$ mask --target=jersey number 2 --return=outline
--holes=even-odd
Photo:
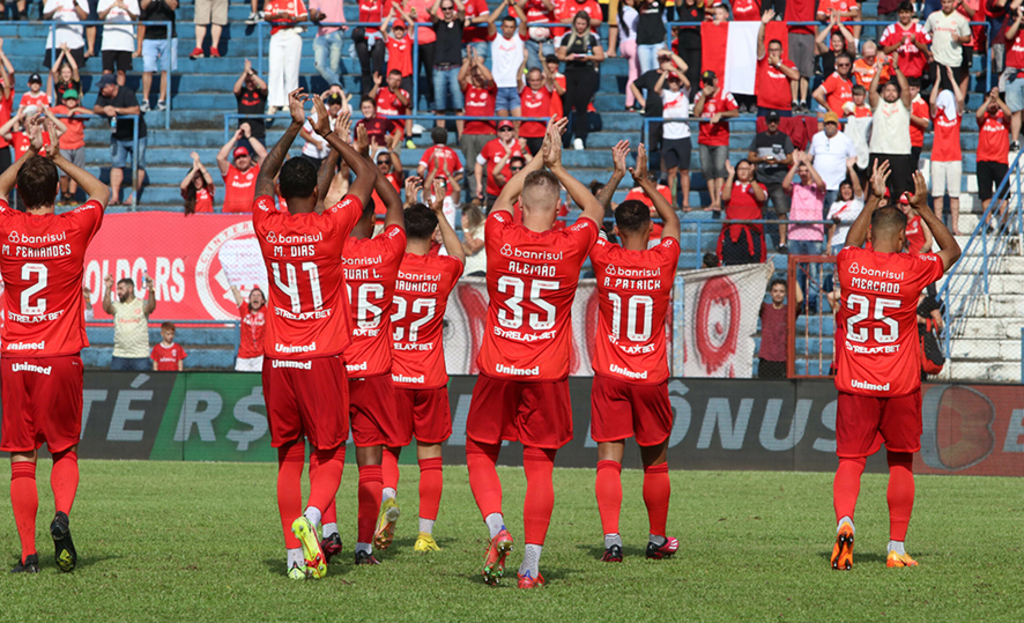
[[[423,313],[423,316],[409,323],[408,342],[413,343],[418,342],[418,333],[421,327],[435,317],[436,299],[423,298],[413,299],[410,305],[404,297],[396,295],[393,299],[396,310],[390,319],[393,324],[393,340],[400,341],[404,339],[405,327],[397,324],[408,315]]]
[[[31,298],[45,288],[48,283],[48,271],[46,266],[41,264],[27,263],[22,266],[21,277],[23,281],[28,282],[32,280],[34,275],[36,275],[36,283],[28,287],[22,291],[20,301],[21,313],[25,315],[41,315],[45,313],[47,304],[46,298],[38,298],[34,306],[31,302]]]

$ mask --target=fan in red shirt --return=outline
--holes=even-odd
[[[1005,176],[1008,170],[1009,140],[1010,121],[1012,114],[1009,108],[999,95],[998,87],[993,87],[976,113],[977,124],[979,128],[976,158],[976,171],[978,182],[978,193],[982,203],[983,212],[987,209],[995,190]],[[1004,201],[1000,206],[1000,215],[1004,215],[1007,205]]]
[[[767,197],[767,190],[766,186],[754,180],[754,166],[744,158],[733,168],[727,161],[728,177],[721,199],[726,206],[725,220],[758,220],[763,218],[763,210]],[[724,265],[733,265],[764,262],[766,257],[764,240],[763,225],[753,224],[731,224],[727,222],[723,225],[717,244],[717,254],[720,262]]]
[[[407,240],[391,308],[393,360],[392,369],[398,418],[417,440],[416,454],[420,470],[419,493],[419,531],[413,551],[435,551],[439,549],[432,535],[442,493],[442,444],[451,434],[451,418],[442,338],[447,300],[463,272],[465,256],[460,239],[443,214],[443,193],[441,181],[435,181],[432,205],[415,204],[404,211]],[[439,228],[447,255],[430,254],[434,232]]]
[[[492,168],[508,156],[508,160],[517,156],[529,162],[532,157],[529,151],[523,144],[525,140],[520,141],[515,138],[513,125],[511,121],[501,120],[498,127],[498,137],[486,143],[478,155],[476,160],[474,172],[477,188],[477,199],[486,200],[488,206],[492,205],[503,189],[493,174]],[[510,162],[506,161],[505,167],[501,170],[503,177],[507,180],[512,178]],[[483,184],[486,175],[486,186]]]
[[[467,0],[464,4],[465,17],[471,24],[484,24],[480,26],[468,27],[463,30],[463,44],[476,44],[476,51],[487,50],[487,36],[486,19],[489,14],[489,8],[486,0]]]
[[[267,157],[267,152],[259,140],[251,136],[248,123],[243,123],[228,142],[220,149],[216,158],[219,169],[225,184],[225,196],[222,213],[252,213],[256,182],[260,172],[260,163]],[[248,140],[250,147],[238,146],[237,143],[244,138]],[[229,154],[233,159],[233,163],[228,162]]]
[[[934,121],[934,132],[931,156],[931,178],[933,203],[940,214],[943,197],[948,193],[950,208],[950,229],[954,235],[960,235],[958,224],[962,173],[962,152],[960,142],[960,128],[964,111],[964,97],[953,77],[952,68],[945,67],[952,90],[933,88],[930,98],[931,113]]]
[[[358,154],[337,132],[332,132],[326,107],[319,96],[312,96],[315,114],[309,117],[310,126],[342,157],[356,176],[343,200],[319,213],[317,208],[328,189],[318,187],[318,173],[306,158],[284,158],[306,120],[302,102],[308,98],[299,88],[288,95],[292,121],[263,163],[257,182],[253,226],[267,268],[269,304],[266,318],[262,380],[272,444],[278,451],[278,504],[288,557],[288,576],[293,579],[322,578],[326,572],[326,556],[314,530],[327,508],[332,505],[340,482],[348,430],[348,379],[342,354],[352,342],[342,252],[351,230],[362,213],[374,186],[390,188],[371,161]],[[305,460],[305,437],[311,444],[310,470],[311,488],[306,510],[302,511],[302,473]],[[277,175],[280,191],[288,210],[276,210],[273,197]],[[344,114],[337,124],[347,133],[348,119]],[[319,176],[329,182],[331,175]]]
[[[665,325],[679,254],[680,223],[671,204],[658,191],[655,183],[648,178],[645,149],[642,143],[638,148],[637,163],[631,174],[664,223],[660,244],[648,250],[648,243],[653,228],[648,207],[641,201],[626,200],[615,209],[616,230],[621,246],[599,238],[590,253],[598,289],[599,313],[592,364],[594,376],[591,398],[591,436],[597,444],[598,461],[595,487],[604,535],[605,562],[621,562],[623,555],[618,521],[622,497],[621,473],[625,439],[635,435],[644,467],[644,498],[648,512],[650,537],[645,556],[656,560],[675,554],[679,540],[665,535],[670,492],[666,452],[673,419],[667,388],[668,372]]]
[[[463,165],[456,151],[446,145],[448,138],[448,131],[443,127],[436,127],[431,129],[430,135],[434,144],[426,149],[417,167],[417,175],[424,178],[430,175],[442,177],[447,179],[449,175],[454,176],[457,180],[463,177]]]
[[[548,77],[539,69],[531,69],[524,77],[520,73],[520,96],[522,113],[522,117],[546,117],[551,116],[552,99],[555,89],[552,78]],[[537,121],[528,121],[522,123],[519,130],[519,136],[526,139],[526,145],[531,153],[538,154],[546,132],[545,123]]]
[[[759,0],[736,0],[732,3],[733,21],[756,21],[762,19],[760,3]]]
[[[792,111],[792,83],[799,80],[799,73],[795,65],[791,60],[783,58],[783,46],[781,40],[773,39],[765,44],[765,34],[766,26],[776,14],[769,8],[761,18],[762,23],[758,35],[758,55],[756,81],[757,103],[760,115],[766,114],[768,110],[785,111]]]
[[[266,321],[265,309],[266,299],[265,295],[259,286],[254,286],[249,290],[248,301],[244,299],[237,286],[232,285],[231,290],[238,308],[240,320],[240,331],[239,348],[235,366],[235,370],[241,372],[261,372],[264,356],[264,336]]]
[[[389,29],[387,23],[391,16],[385,19],[383,29],[389,34],[386,38],[386,46],[388,54],[387,65],[387,71],[389,75],[394,71],[398,71],[401,78],[401,86],[407,90],[412,89],[412,80],[413,70],[412,61],[413,57],[412,53],[413,39],[407,35],[405,22],[399,20],[394,22]],[[392,7],[401,12],[401,5],[393,2]]]
[[[903,567],[918,565],[905,551],[904,543],[914,499],[913,454],[919,450],[922,430],[920,380],[921,356],[916,317],[920,293],[929,285],[940,279],[960,256],[960,249],[950,232],[927,206],[927,186],[920,172],[914,171],[915,193],[911,201],[933,234],[939,253],[904,254],[906,215],[894,207],[876,208],[885,190],[889,161],[885,161],[872,172],[872,194],[849,231],[845,248],[837,255],[837,271],[841,293],[837,322],[844,329],[835,346],[837,373],[834,382],[839,393],[835,427],[839,463],[834,482],[834,505],[838,528],[831,560],[832,569],[848,570],[852,567],[854,532],[853,518],[866,457],[877,452],[884,440],[889,467],[888,501],[890,517],[890,537],[886,566]],[[860,248],[868,235],[869,227],[873,251]]]
[[[717,210],[721,208],[721,195],[727,174],[726,165],[728,161],[729,129],[728,119],[738,116],[738,105],[732,94],[724,91],[719,87],[716,74],[710,70],[705,70],[701,75],[702,88],[697,93],[694,103],[693,116],[708,120],[699,124],[699,132],[698,141],[702,172],[707,182],[711,203],[710,208]]]
[[[898,54],[898,65],[906,77],[920,78],[927,66],[931,37],[924,29],[920,22],[913,21],[915,16],[913,7],[910,2],[902,2],[897,10],[898,22],[887,26],[883,32],[880,42],[882,53],[888,55],[894,52]]]
[[[846,116],[845,106],[853,101],[852,91],[854,84],[851,76],[853,61],[852,57],[846,52],[841,52],[835,56],[835,70],[812,94],[815,100],[828,111],[834,112],[841,118]]]
[[[483,340],[477,361],[479,371],[466,423],[466,455],[471,489],[491,536],[483,573],[485,583],[495,585],[504,574],[505,559],[513,541],[502,516],[502,488],[495,467],[503,440],[522,441],[524,469],[528,483],[524,509],[525,556],[518,575],[520,588],[536,588],[545,584],[538,565],[554,502],[552,475],[555,452],[572,438],[572,416],[567,379],[572,345],[572,305],[582,264],[597,238],[605,207],[561,165],[561,142],[568,121],[564,119],[550,123],[541,154],[507,182],[486,221],[487,281],[489,304]],[[573,226],[552,231],[562,185],[583,212]],[[521,197],[523,225],[512,223],[513,203]]]
[[[39,573],[39,561],[35,542],[38,495],[35,475],[39,447],[45,442],[54,462],[50,476],[56,511],[50,527],[58,567],[65,573],[75,568],[77,556],[69,530],[69,517],[79,481],[77,448],[81,435],[83,399],[83,369],[80,351],[89,345],[84,323],[83,279],[85,251],[100,227],[110,192],[106,185],[65,158],[60,151],[55,124],[47,118],[44,131],[52,139],[45,158],[38,155],[43,146],[44,128],[37,119],[28,120],[30,141],[28,152],[0,175],[0,234],[4,242],[0,263],[0,274],[5,285],[3,293],[3,323],[0,333],[0,397],[3,414],[0,432],[0,450],[11,453],[11,502],[22,553],[12,572]],[[61,172],[73,178],[90,199],[76,210],[58,215],[54,211]],[[14,187],[27,210],[23,213],[10,207],[5,201]]]
[[[161,326],[161,333],[162,341],[153,347],[150,357],[153,362],[153,371],[182,371],[187,354],[181,346],[174,343],[176,329],[174,324],[170,322],[164,322]]]
[[[212,177],[203,165],[197,152],[193,151],[190,155],[192,159],[192,166],[180,184],[181,195],[184,200],[184,212],[186,216],[195,213],[213,213],[214,186]]]
[[[931,117],[929,102],[920,96],[921,82],[919,78],[908,79],[908,84],[911,96],[911,116],[909,130],[912,148],[912,160],[915,168],[917,167],[924,142],[924,131],[928,129]]]
[[[401,135],[401,126],[396,122],[386,118],[377,116],[377,107],[374,99],[367,97],[362,99],[360,107],[364,118],[356,122],[356,129],[365,128],[370,144],[376,147],[384,147],[388,145],[388,135],[393,133]]]
[[[386,85],[381,86],[381,74],[373,74],[374,85],[367,96],[374,100],[376,107],[376,114],[385,119],[390,116],[404,116],[409,114],[409,105],[411,97],[408,91],[402,87],[403,79],[399,70],[392,69],[388,72]],[[403,121],[392,121],[396,125],[404,127],[404,135],[407,140],[411,139],[413,122],[410,118]]]
[[[472,46],[467,49],[467,62],[463,64],[457,77],[464,96],[464,115],[468,117],[494,117],[495,111],[497,89],[492,76],[481,56],[477,54],[476,49]],[[475,166],[478,155],[483,148],[495,135],[495,124],[491,121],[474,120],[464,122],[464,126],[459,135],[459,145],[465,159],[466,167]],[[478,196],[477,178],[474,174],[470,178],[470,196]]]

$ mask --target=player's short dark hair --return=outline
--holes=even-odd
[[[175,326],[172,322],[166,321],[161,324],[161,330],[168,329],[172,331],[176,331],[176,327]]]
[[[439,127],[435,126],[430,132],[431,140],[436,144],[443,145],[447,143],[448,137],[448,131],[443,127]]]
[[[404,210],[404,217],[406,236],[410,239],[423,240],[430,239],[438,225],[438,219],[436,215],[432,210],[422,203],[418,203],[409,207]]]
[[[402,73],[399,69],[393,69],[387,73],[389,74],[387,75],[394,75],[396,74],[401,77]]]
[[[908,12],[913,13],[914,9],[912,3],[905,0],[899,4],[897,8],[897,12]]]
[[[781,285],[788,289],[788,285],[786,280],[782,278],[775,278],[770,282],[769,289],[769,293],[777,285]]]
[[[853,95],[862,95],[866,94],[866,89],[862,85],[858,84],[853,86],[851,93]]]
[[[650,221],[650,208],[642,202],[634,199],[624,201],[617,206],[614,213],[616,225],[621,232],[635,233],[643,230]]]
[[[521,167],[526,165],[526,161],[524,157],[520,156],[512,156],[509,161],[510,167],[512,164],[519,163]]]
[[[840,52],[835,56],[835,60],[839,60],[841,58],[845,58],[851,62],[851,67],[854,60],[852,55],[848,52],[844,50],[844,51]]]
[[[782,48],[782,44],[781,40],[777,39],[773,39],[769,41],[768,42],[768,47],[769,47],[773,44],[778,44]]]
[[[718,256],[713,253],[708,252],[703,255],[702,265],[706,268],[716,268],[719,264]]]
[[[502,20],[502,24],[506,23],[504,22],[509,22],[516,23],[516,19],[512,16],[506,15]]]
[[[135,285],[133,280],[130,278],[121,278],[117,283],[117,285],[120,285],[125,284],[134,289]]]
[[[880,90],[886,86],[891,85],[896,89],[898,97],[902,92],[901,86],[898,81],[894,78],[892,78],[882,86]]]
[[[914,87],[921,88],[921,79],[918,77],[911,77],[907,79],[908,87]]]
[[[376,108],[376,104],[375,100],[369,97],[363,97],[360,102],[360,107],[363,103],[367,103],[367,102],[371,104]]]
[[[57,192],[59,181],[59,171],[52,161],[34,154],[28,158],[18,171],[16,179],[16,187],[19,196],[27,208],[35,208],[44,206],[53,205]]]
[[[908,220],[906,215],[899,209],[893,205],[876,209],[872,215],[871,222],[872,230],[876,233],[883,231],[894,231],[905,230]]]
[[[309,198],[317,188],[317,171],[313,164],[304,158],[293,158],[285,162],[281,169],[279,178],[280,194],[286,201],[295,198]]]

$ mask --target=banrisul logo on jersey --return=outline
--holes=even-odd
[[[267,290],[267,275],[258,241],[255,235],[251,220],[246,220],[227,227],[210,239],[198,257],[195,272],[196,290],[203,305],[212,318],[219,319],[232,319],[237,317],[237,306],[230,286],[238,287],[244,299],[254,287],[260,287],[263,291]]]

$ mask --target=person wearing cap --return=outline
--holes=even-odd
[[[386,16],[380,29],[387,34],[385,41],[387,52],[387,76],[397,71],[401,78],[399,82],[401,88],[408,92],[412,91],[414,70],[412,62],[413,58],[412,50],[414,43],[412,37],[408,34],[407,23],[411,21],[399,3],[394,3],[391,7],[393,11]],[[401,19],[395,19],[393,14],[397,11],[401,15]],[[374,75],[374,84],[377,85],[377,75]]]
[[[431,175],[444,178],[453,177],[457,180],[463,177],[463,165],[456,151],[447,146],[448,132],[444,127],[436,127],[431,129],[430,135],[433,145],[425,151],[417,166],[417,175],[424,178]],[[430,188],[430,184],[425,184],[425,188]]]
[[[93,113],[117,120],[111,135],[111,144],[112,166],[110,173],[110,183],[112,192],[109,205],[120,205],[127,201],[120,196],[120,190],[123,180],[123,169],[132,165],[132,156],[135,145],[133,141],[135,120],[119,118],[123,115],[138,115],[138,153],[134,154],[138,170],[138,175],[134,188],[141,189],[145,180],[145,157],[147,141],[147,127],[144,116],[141,112],[135,92],[125,86],[119,85],[112,74],[105,73],[98,82],[98,95],[94,105]]]
[[[299,24],[307,20],[308,14],[305,4],[300,0],[267,0],[264,6],[264,19],[272,24],[268,54],[269,58],[268,79],[268,115],[275,115],[279,110],[288,108],[288,94],[299,87],[300,68],[303,44],[301,34],[303,30]]]
[[[168,72],[177,70],[177,35],[175,13],[180,0],[139,0],[142,11],[142,22],[171,22],[171,40],[168,41],[167,25],[161,24],[140,24],[139,43],[136,55],[143,57],[142,90],[142,100],[139,107],[144,112],[149,111],[149,100],[154,72],[160,71],[160,88],[158,97],[157,110],[162,111],[166,109],[166,99],[168,95]]]
[[[259,172],[259,165],[267,155],[267,151],[259,140],[251,135],[251,128],[244,123],[221,148],[216,158],[219,169],[225,184],[225,195],[222,213],[251,213],[254,199],[255,185]],[[247,148],[238,144],[243,138],[247,139],[253,153]],[[229,153],[233,159],[233,163],[228,162]]]
[[[85,168],[85,158],[84,121],[93,116],[92,112],[80,105],[80,94],[74,89],[68,89],[63,92],[62,103],[49,109],[51,114],[66,117],[60,119],[61,124],[65,127],[65,131],[60,135],[59,144],[62,155],[76,167]],[[78,189],[77,184],[70,176],[62,173],[60,180],[60,188],[61,192],[60,205],[77,205],[74,199]]]
[[[132,58],[136,48],[136,35],[133,23],[138,20],[141,11],[138,0],[99,0],[97,11],[99,19],[105,22],[102,33],[102,42],[101,49],[103,74],[114,74],[116,69],[117,84],[121,86],[125,84],[126,71],[132,70]]]
[[[871,136],[868,144],[870,156],[868,170],[873,170],[876,162],[889,160],[890,174],[886,183],[896,197],[904,192],[914,192],[914,183],[912,175],[916,168],[916,164],[913,160],[910,132],[912,105],[912,97],[906,77],[901,69],[901,58],[895,54],[892,59],[892,64],[895,80],[891,80],[879,89],[881,72],[876,72],[868,91],[869,103],[873,111]],[[959,188],[959,179],[955,182]]]
[[[710,70],[706,70],[701,75],[702,89],[697,93],[693,114],[707,121],[700,123],[698,140],[702,171],[708,186],[711,203],[708,209],[715,210],[722,210],[722,195],[728,173],[729,123],[727,119],[738,116],[738,104],[733,96],[719,87],[716,74]]]
[[[792,116],[792,95],[793,85],[799,82],[800,76],[795,64],[787,58],[783,58],[783,44],[778,38],[765,42],[767,25],[775,16],[775,12],[769,8],[762,16],[758,36],[757,49],[756,99],[759,116],[764,116],[770,111],[776,111],[779,116]]]
[[[830,111],[825,114],[823,125],[823,130],[817,133],[812,137],[808,154],[813,157],[812,165],[823,180],[827,190],[824,202],[824,206],[830,206],[838,196],[839,186],[846,177],[848,160],[856,161],[856,148],[853,140],[839,130],[839,122],[838,115],[834,112]]]
[[[486,66],[483,57],[479,55],[474,47],[469,47],[458,77],[464,96],[464,117],[494,117],[497,89],[491,73]],[[485,145],[494,138],[496,128],[493,121],[476,120],[478,121],[465,121],[459,136],[459,145],[466,164],[475,163],[478,155]],[[476,175],[468,176],[469,180],[468,187],[470,197],[477,197]]]
[[[501,193],[502,186],[494,175],[488,175],[484,185],[485,168],[488,170],[508,156],[508,160],[516,156],[523,157],[526,162],[532,160],[531,155],[525,144],[525,139],[516,139],[514,126],[511,120],[501,120],[498,124],[498,137],[488,142],[477,156],[474,172],[476,183],[476,197],[482,201],[489,208]],[[502,174],[506,180],[511,179],[512,175],[508,161]]]
[[[28,80],[29,91],[23,94],[19,103],[19,108],[29,107],[27,106],[46,107],[50,105],[49,97],[42,89],[42,78],[38,73],[32,73]]]
[[[318,118],[316,111],[312,111],[299,132],[301,138],[305,140],[302,150],[302,157],[311,162],[318,171],[324,159],[330,155],[330,146],[318,135],[314,132],[313,127]],[[323,97],[323,101],[327,108],[330,126],[333,130],[343,109],[345,100],[339,93],[331,92]]]
[[[755,165],[759,180],[765,185],[774,213],[766,217],[785,220],[790,210],[789,195],[783,190],[782,183],[789,167],[793,161],[792,156],[794,148],[791,138],[779,130],[780,116],[778,111],[769,110],[765,116],[767,131],[757,133],[752,141],[748,150],[748,160]],[[785,225],[780,224],[776,235],[773,228],[769,235],[780,253],[787,253],[787,229]]]

